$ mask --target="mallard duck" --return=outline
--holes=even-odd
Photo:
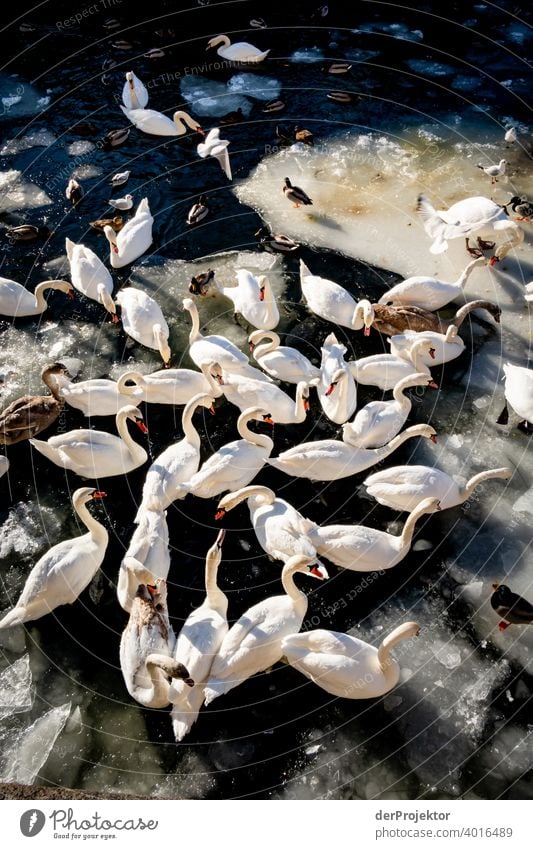
[[[192,294],[202,296],[206,296],[208,292],[211,283],[215,277],[215,272],[210,269],[206,272],[204,272],[192,277],[189,287],[189,292]]]
[[[78,181],[74,179],[70,179],[67,186],[65,193],[66,198],[71,202],[73,206],[77,206],[83,198],[84,192],[82,185]]]
[[[289,178],[285,178],[284,183],[283,192],[286,198],[293,203],[294,207],[298,208],[301,205],[312,205],[313,203],[307,194],[299,187],[292,185]]]
[[[117,50],[126,51],[133,49],[133,43],[124,39],[118,39],[110,43],[111,47]]]
[[[302,128],[297,125],[294,129],[294,139],[298,142],[300,142],[310,146],[314,146],[314,136],[312,132],[306,128]]]
[[[219,119],[219,123],[223,125],[241,123],[244,119],[244,115],[240,106],[237,110],[230,112],[223,116]]]
[[[103,138],[101,141],[102,149],[107,150],[120,146],[126,142],[130,133],[130,128],[123,128],[115,130],[109,131]]]
[[[533,623],[533,605],[521,596],[511,591],[508,586],[496,582],[491,585],[494,591],[490,600],[491,606],[498,614],[502,619],[498,626],[500,631],[505,630],[511,624],[518,624],[525,625]]]
[[[144,54],[144,57],[149,59],[154,60],[162,58],[166,55],[165,51],[161,48],[151,48],[148,52]]]
[[[13,227],[7,229],[5,233],[6,237],[13,243],[19,241],[33,241],[40,238],[45,239],[52,235],[52,231],[47,227],[28,224],[24,224]]]
[[[283,252],[291,252],[296,250],[301,246],[284,234],[273,234],[266,228],[262,228],[255,233],[255,236],[259,236],[261,245]]]
[[[196,224],[206,218],[210,211],[208,204],[208,199],[206,195],[201,195],[197,203],[194,204],[189,211],[187,218],[187,222],[189,225]]]
[[[525,197],[514,196],[504,207],[511,206],[512,211],[518,214],[519,218],[514,219],[518,221],[530,221],[533,217],[533,203],[529,202]]]
[[[434,313],[416,306],[387,306],[380,304],[372,304],[373,318],[371,326],[383,334],[392,336],[409,330],[418,332],[431,331],[445,334],[450,326],[460,327],[467,316],[475,309],[485,309],[491,314],[495,321],[499,323],[501,312],[500,306],[492,302],[483,300],[473,300],[458,309],[454,318],[449,320],[442,319]]]
[[[41,374],[42,379],[52,394],[40,396],[34,395],[26,395],[12,402],[0,415],[0,443],[11,445],[33,437],[45,430],[56,420],[65,403],[59,394],[59,388],[53,380],[53,375],[64,374],[69,376],[66,368],[60,362],[46,367]]]
[[[98,231],[103,233],[106,226],[110,226],[115,232],[119,232],[124,225],[124,221],[122,217],[118,216],[112,218],[108,218],[98,219],[94,221],[90,222],[90,226]]]
[[[341,91],[332,91],[327,94],[327,98],[336,102],[343,103],[352,103],[353,97],[349,92]]]
[[[280,111],[284,110],[286,107],[286,103],[279,99],[268,102],[262,110],[263,113],[268,113]]]
[[[109,18],[104,21],[102,25],[104,29],[111,30],[118,28],[121,25],[119,21],[115,18]]]
[[[333,63],[327,68],[322,69],[328,72],[327,73],[335,75],[340,75],[348,73],[351,69],[352,65],[346,62],[340,62],[336,63]]]

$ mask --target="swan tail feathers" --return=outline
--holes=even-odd
[[[225,694],[240,682],[236,681],[224,680],[212,678],[206,686],[204,692],[204,705],[208,705],[217,698]]]

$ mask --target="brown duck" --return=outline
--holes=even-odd
[[[497,304],[484,300],[474,300],[462,306],[457,312],[453,319],[441,319],[437,314],[416,306],[388,306],[377,304],[372,305],[374,316],[371,326],[383,334],[391,336],[410,330],[418,332],[430,331],[445,334],[451,325],[459,328],[468,315],[475,309],[485,309],[491,314],[495,321],[499,323],[501,310]]]
[[[0,415],[0,443],[10,445],[34,437],[49,427],[56,420],[64,406],[64,401],[59,395],[59,388],[53,379],[53,375],[62,374],[69,375],[67,370],[60,362],[46,367],[41,374],[42,380],[50,391],[51,395],[26,395],[12,402]]]
[[[117,216],[112,218],[106,218],[98,219],[94,221],[90,222],[90,226],[103,234],[105,226],[111,226],[115,233],[119,232],[123,228],[124,224],[124,220],[121,216]]]

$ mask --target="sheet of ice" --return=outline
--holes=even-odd
[[[0,780],[6,782],[16,782],[28,785],[33,784],[53,748],[67,721],[72,705],[68,703],[51,709],[37,719],[27,728],[23,729],[15,740],[11,740],[9,745],[1,752]]]
[[[446,64],[427,60],[417,59],[409,59],[406,62],[410,69],[423,76],[438,77],[443,77],[454,73],[454,67]]]
[[[410,30],[408,26],[402,23],[395,23],[375,22],[373,23],[363,23],[356,29],[351,31],[355,33],[361,32],[382,33],[397,39],[415,41],[422,41],[424,37],[423,33],[420,29]]]
[[[95,147],[94,143],[87,140],[79,140],[72,143],[67,146],[67,153],[71,156],[79,156],[84,155],[92,151]]]
[[[317,47],[311,47],[309,48],[302,48],[293,52],[290,57],[290,61],[294,63],[315,63],[324,60],[324,55],[321,49]]]
[[[93,165],[87,164],[82,164],[75,168],[71,173],[71,177],[80,180],[85,180],[93,178],[99,176],[103,173],[103,169]]]
[[[18,118],[35,114],[41,111],[44,106],[49,102],[49,97],[46,103],[43,103],[43,96],[31,85],[27,81],[23,80],[17,75],[0,74],[0,99],[2,102],[2,107],[0,110],[0,120],[7,118],[11,119]]]
[[[16,211],[26,208],[35,208],[50,205],[52,202],[46,192],[34,184],[24,180],[20,171],[12,169],[4,172],[0,172],[0,212],[5,212]]]
[[[42,128],[28,133],[20,137],[16,137],[5,142],[0,149],[0,155],[7,156],[16,155],[22,151],[37,147],[47,147],[53,145],[56,141],[56,136],[45,128]]]
[[[242,73],[234,76],[228,81],[227,86],[228,90],[233,93],[245,95],[261,101],[267,101],[278,98],[281,91],[281,83],[276,79],[262,76],[258,74],[248,73]]]
[[[32,677],[29,660],[30,655],[26,654],[10,665],[0,673],[0,721],[12,715],[30,710],[33,702]]]
[[[61,518],[55,510],[43,504],[38,505],[28,502],[20,502],[10,509],[0,531],[0,560],[21,560],[26,562],[33,559],[37,553],[41,551],[50,539],[56,537],[61,527]]]
[[[193,75],[185,75],[180,82],[181,94],[190,105],[192,114],[200,116],[209,116],[218,117],[240,108],[246,117],[252,109],[252,103],[248,98],[233,92],[226,83],[210,80],[204,77]]]

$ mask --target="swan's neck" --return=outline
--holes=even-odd
[[[276,350],[280,345],[280,339],[279,335],[272,331],[264,334],[263,338],[269,339],[270,341],[260,343],[254,350],[254,358],[258,361],[264,356]]]
[[[266,305],[266,314],[267,312],[265,323],[276,323],[275,320],[277,311],[270,284],[267,278],[262,278],[260,284],[264,290],[264,302]]]
[[[201,337],[200,333],[200,329],[199,314],[196,305],[193,301],[188,309],[190,313],[192,322],[192,326],[189,335],[189,342],[191,345]]]
[[[94,541],[100,543],[107,543],[108,537],[107,531],[92,515],[89,511],[86,505],[89,499],[85,494],[74,499],[73,505],[76,512],[90,533]]]
[[[307,414],[305,403],[305,393],[309,386],[304,382],[300,382],[297,386],[295,398],[294,417],[294,422],[299,423],[305,421]]]
[[[121,410],[117,416],[117,430],[120,437],[126,446],[133,460],[137,461],[144,462],[146,455],[144,449],[134,441],[129,432],[127,425],[127,415]]]
[[[508,469],[494,469],[484,471],[473,476],[466,484],[462,492],[462,496],[463,500],[467,500],[473,493],[477,486],[487,480],[502,477],[508,478]]]
[[[198,126],[198,123],[194,121],[188,113],[181,111],[177,111],[173,117],[174,122],[179,129],[185,129],[185,124],[191,129],[196,130]]]
[[[378,649],[377,659],[379,668],[386,678],[389,674],[392,677],[396,677],[394,671],[394,659],[389,655],[394,646],[407,637],[401,633],[393,632],[384,638]]]
[[[295,603],[298,607],[305,606],[307,609],[307,598],[305,594],[297,588],[294,579],[294,573],[286,569],[282,571],[281,581],[284,589],[287,594]]]
[[[419,340],[413,344],[410,350],[410,358],[417,372],[429,374],[429,369],[422,359],[423,351],[427,344],[426,340]]]
[[[208,556],[206,560],[205,579],[206,594],[208,603],[211,608],[227,608],[227,598],[218,586],[217,579],[220,560],[219,556],[210,557]]]
[[[224,393],[220,386],[215,379],[212,373],[213,363],[202,363],[200,368],[202,373],[209,384],[210,392],[212,392],[214,398],[219,397]]]
[[[127,372],[120,376],[117,382],[117,390],[120,394],[133,395],[138,387],[145,389],[146,383],[144,376],[140,373],[136,372]],[[130,381],[135,385],[129,387],[126,383],[126,379]]]
[[[171,353],[168,343],[167,336],[163,331],[162,326],[158,323],[153,326],[154,339],[157,345],[160,354],[164,362],[167,363],[170,361]]]
[[[64,404],[64,400],[60,394],[60,390],[62,386],[67,385],[61,381],[56,381],[56,379],[52,379],[50,370],[46,369],[42,375],[42,379],[44,383],[49,390],[54,399],[60,403],[60,404]],[[57,377],[67,377],[64,375],[57,375]]]
[[[184,409],[182,416],[182,426],[187,442],[195,448],[199,450],[201,446],[201,441],[197,430],[194,425],[192,420],[198,404],[189,402]]]
[[[242,439],[243,439],[255,446],[264,448],[271,451],[273,447],[273,441],[269,436],[255,433],[249,429],[248,424],[254,417],[253,415],[241,415],[238,420],[237,425],[238,432]]]
[[[411,545],[417,521],[421,516],[425,514],[425,511],[417,508],[410,513],[404,525],[401,535],[397,538],[399,541],[399,548],[402,549],[406,548],[409,549]]]
[[[374,452],[377,458],[376,463],[387,457],[407,440],[418,434],[411,433],[407,430],[399,434],[395,437],[386,445],[380,448],[374,449],[367,449],[365,450]]]
[[[231,499],[226,495],[227,502],[226,511],[228,511],[239,505],[243,501],[253,498],[261,501],[261,507],[263,504],[268,505],[273,504],[276,498],[275,493],[267,487],[258,485],[241,488]]]
[[[479,264],[479,259],[477,258],[472,261],[466,266],[457,280],[454,285],[459,289],[463,289],[474,268]]]
[[[142,704],[148,707],[164,707],[169,704],[169,683],[166,676],[170,674],[170,665],[173,663],[172,658],[157,654],[150,654],[145,661],[145,668],[150,678],[151,684],[150,688],[136,688],[134,697]]]
[[[451,324],[448,328],[445,335],[444,342],[447,343],[453,344],[458,334],[458,329],[455,324]]]
[[[402,410],[409,409],[411,408],[411,403],[405,395],[405,391],[412,385],[409,378],[406,378],[396,384],[393,390],[393,397]]]
[[[108,312],[113,315],[116,313],[116,307],[114,302],[110,294],[104,284],[100,283],[97,287],[98,292],[100,301]]]
[[[228,36],[224,35],[220,35],[213,43],[212,47],[216,47],[220,46],[224,47],[228,47],[232,44]]]

